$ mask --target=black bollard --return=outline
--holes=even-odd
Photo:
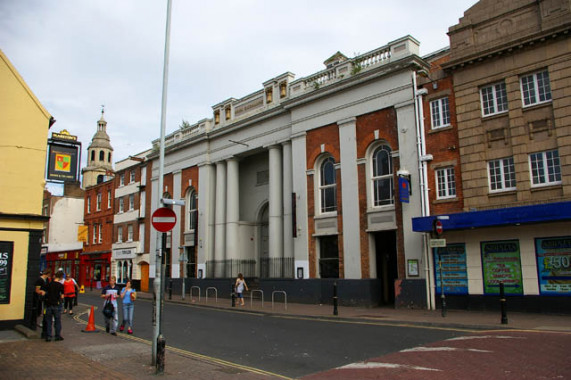
[[[156,374],[161,376],[164,372],[165,360],[165,351],[166,341],[162,334],[160,334],[157,339],[157,348],[156,369]]]
[[[91,279],[90,282],[90,291],[93,291],[93,279]]]
[[[501,324],[508,324],[508,320],[506,312],[506,300],[505,296],[504,283],[500,281],[499,287],[500,285],[500,297],[501,317]]]
[[[338,295],[337,286],[337,282],[334,282],[333,295],[333,307],[334,305],[333,311],[333,315],[337,316],[338,314]]]
[[[235,287],[233,282],[231,282],[231,307],[235,307],[236,300]]]
[[[173,281],[171,278],[169,281],[169,300],[172,300],[172,295]]]

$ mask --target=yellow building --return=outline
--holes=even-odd
[[[2,137],[0,141],[0,224],[0,327],[7,327],[20,323],[32,326],[32,312],[33,286],[39,275],[39,265],[42,231],[48,218],[42,215],[42,200],[45,183],[45,170],[48,130],[54,120],[34,95],[4,53],[0,49],[0,125],[2,125]]]

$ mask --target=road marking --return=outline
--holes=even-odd
[[[496,335],[498,336],[492,335],[484,335],[482,336],[468,336],[458,337],[447,339],[448,341],[465,340],[486,339],[527,339],[526,337],[506,336]]]
[[[336,368],[339,369],[376,369],[380,368],[397,369],[409,369],[423,371],[436,371],[440,372],[443,371],[439,369],[423,367],[411,365],[406,365],[390,363],[372,362],[360,362],[354,363]]]
[[[251,367],[212,357],[196,353],[167,345],[166,344],[165,349],[179,355],[196,359],[219,365],[243,370],[258,374],[280,378],[286,380],[294,380],[293,378],[263,370]],[[150,346],[153,345],[151,341],[131,335],[118,334],[117,337],[146,344]],[[74,315],[74,320],[86,324],[88,323],[81,318],[81,316],[88,314],[89,310],[85,311]],[[96,328],[103,331],[105,327],[95,325]]]
[[[413,352],[435,352],[444,351],[448,352],[453,351],[465,351],[472,352],[489,353],[493,353],[493,351],[476,349],[465,348],[445,347],[416,347],[414,348],[401,350],[400,352],[402,353]]]

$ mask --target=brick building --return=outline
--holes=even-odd
[[[449,305],[470,308],[488,308],[496,305],[501,283],[513,309],[545,311],[570,311],[571,307],[566,296],[571,295],[571,108],[569,95],[571,88],[571,53],[569,31],[571,24],[571,3],[567,0],[551,0],[541,1],[521,0],[505,2],[482,0],[465,12],[459,23],[449,29],[450,43],[450,59],[441,66],[453,79],[457,125],[463,199],[462,211],[458,212],[456,203],[449,209],[433,202],[433,216],[415,218],[412,225],[415,231],[429,233],[434,218],[441,218],[448,247],[435,250],[435,261],[441,257],[446,267],[442,277]],[[433,279],[438,287],[442,280],[433,273]]]
[[[420,270],[424,259],[423,236],[412,231],[411,218],[420,214],[419,163],[417,139],[415,83],[417,70],[429,70],[428,64],[418,56],[419,42],[407,36],[351,60],[339,52],[325,61],[325,70],[299,79],[289,72],[268,80],[259,91],[239,99],[231,98],[213,106],[213,118],[186,125],[166,137],[164,188],[158,189],[158,149],[147,158],[153,162],[152,193],[185,200],[185,207],[174,206],[179,222],[169,236],[166,252],[167,275],[179,288],[184,277],[187,285],[216,286],[221,296],[229,292],[231,279],[241,272],[268,295],[275,289],[287,291],[289,300],[301,302],[331,302],[333,283],[337,283],[342,304],[422,306],[426,303],[424,272]],[[154,277],[157,234],[152,230],[150,236],[150,274]],[[153,200],[151,212],[159,206]]]

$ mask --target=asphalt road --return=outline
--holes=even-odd
[[[163,313],[162,332],[169,346],[286,376],[296,378],[380,356],[468,334],[463,331],[391,325],[381,323],[320,320],[249,313],[245,310],[233,311],[187,305],[165,303]],[[152,322],[153,307],[150,301],[138,300],[135,307],[134,336],[151,341],[153,329]],[[80,302],[99,307],[94,316],[96,324],[103,326],[104,322],[101,310],[104,301],[91,295],[81,296]]]

